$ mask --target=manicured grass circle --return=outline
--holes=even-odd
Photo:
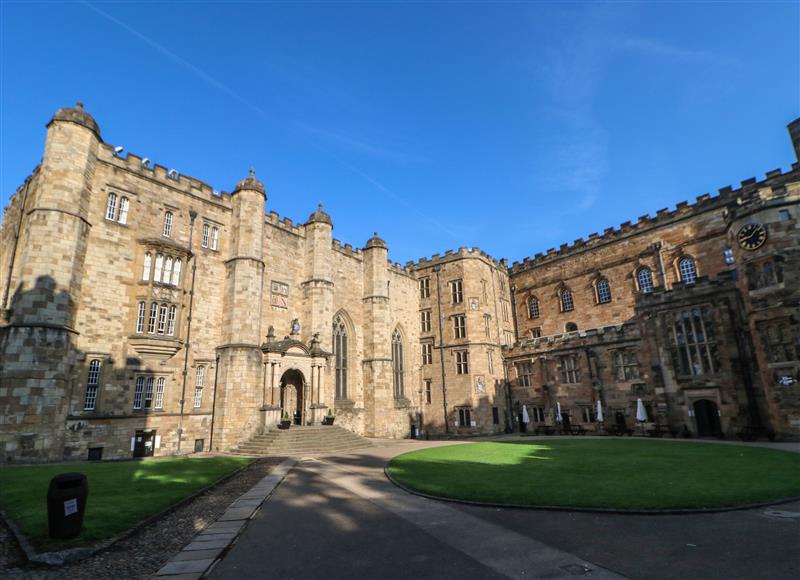
[[[693,442],[608,439],[554,440],[533,442],[485,442],[432,448],[399,455],[391,460],[388,471],[393,480],[413,490],[440,497],[490,503],[538,506],[638,509],[720,508],[800,496],[800,454],[761,448]]]

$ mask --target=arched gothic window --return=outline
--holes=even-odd
[[[399,329],[396,329],[392,336],[392,362],[393,374],[394,394],[395,398],[402,398],[404,395],[403,373],[404,374],[403,348],[402,339]]]
[[[574,310],[573,296],[571,290],[567,288],[562,288],[559,293],[561,308],[561,312],[568,312]]]
[[[180,280],[182,261],[179,259],[175,259],[173,272],[172,275],[172,285],[176,286],[180,286]]]
[[[334,319],[333,324],[333,344],[335,364],[335,399],[348,399],[348,340],[347,329],[341,316],[337,315]]]
[[[636,275],[639,289],[640,292],[644,293],[648,293],[652,292],[654,288],[652,271],[647,267],[643,267],[638,270]]]
[[[600,278],[596,283],[596,295],[598,304],[605,304],[611,302],[611,295],[610,284],[606,278]]]
[[[154,282],[161,282],[162,270],[163,266],[164,258],[162,254],[156,254],[155,262],[155,266],[153,278]]]
[[[538,318],[540,316],[539,305],[539,300],[535,297],[531,297],[528,302],[529,313],[529,317],[532,319]]]
[[[163,282],[165,284],[170,284],[171,282],[173,266],[173,257],[167,256],[164,261]]]
[[[693,258],[687,256],[680,259],[678,266],[681,281],[685,284],[692,284],[696,282],[697,276],[696,264]]]
[[[577,324],[573,322],[567,322],[565,326],[565,332],[575,332],[579,329],[578,328]]]

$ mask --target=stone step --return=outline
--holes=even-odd
[[[240,444],[231,453],[245,455],[259,455],[285,456],[321,453],[348,452],[369,447],[373,444],[368,440],[338,426],[328,426],[317,425],[313,426],[294,426],[287,430],[272,429]]]

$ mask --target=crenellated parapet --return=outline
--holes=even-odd
[[[634,321],[628,321],[620,323],[570,332],[565,332],[552,335],[520,340],[513,348],[503,348],[510,358],[523,354],[527,357],[533,356],[554,350],[558,350],[599,346],[627,341],[635,341],[641,339],[641,329],[638,323]]]
[[[231,193],[216,190],[209,184],[191,176],[184,175],[177,171],[158,164],[154,164],[148,158],[132,153],[120,154],[116,153],[114,145],[101,142],[98,152],[98,161],[156,183],[161,186],[198,198],[231,207]]]
[[[785,190],[788,182],[796,181],[800,176],[800,164],[795,163],[788,173],[778,169],[767,172],[764,179],[760,181],[753,177],[742,181],[737,189],[729,186],[720,188],[717,195],[705,194],[698,196],[692,204],[688,201],[679,202],[674,209],[664,208],[657,211],[655,215],[645,214],[639,217],[635,222],[627,221],[616,227],[608,227],[601,233],[591,233],[587,238],[580,238],[560,246],[513,263],[510,269],[512,275],[546,264],[587,251],[662,227],[671,225],[686,219],[706,212],[737,207],[744,204],[778,195]]]
[[[498,260],[482,250],[478,247],[474,247],[470,248],[462,246],[456,250],[449,249],[443,254],[433,254],[430,258],[424,257],[415,262],[410,260],[405,264],[405,268],[414,271],[428,268],[451,261],[467,258],[480,259],[488,264],[501,269],[507,268],[508,261],[505,258]]]

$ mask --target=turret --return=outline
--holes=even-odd
[[[318,209],[310,215],[305,225],[306,239],[305,277],[303,283],[305,302],[305,315],[307,319],[306,327],[308,339],[316,333],[320,333],[322,349],[329,349],[330,326],[333,315],[333,286],[331,270],[332,225],[332,219],[323,209],[322,203],[318,205]]]

